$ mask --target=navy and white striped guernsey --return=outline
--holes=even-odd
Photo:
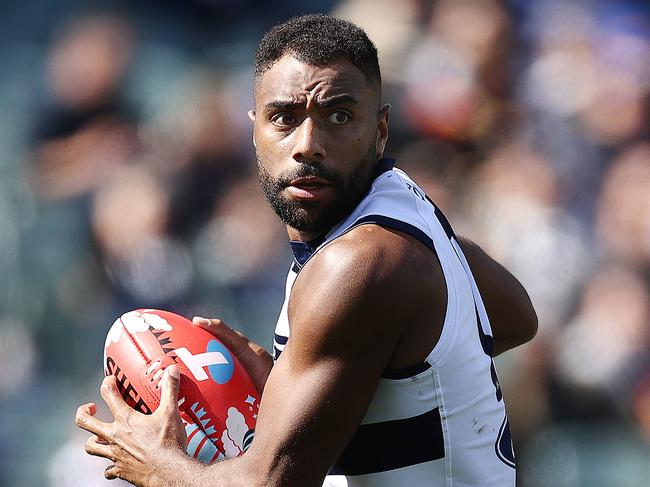
[[[368,193],[347,218],[330,231],[322,241],[311,244],[292,242],[294,261],[287,277],[285,301],[276,326],[274,342],[274,359],[278,358],[290,338],[287,306],[294,281],[307,260],[330,242],[359,225],[376,224],[410,234],[436,253],[444,274],[447,290],[447,307],[441,336],[425,362],[408,371],[384,373],[360,426],[326,479],[324,486],[421,487],[510,487],[515,485],[515,461],[505,407],[492,357],[492,339],[490,326],[483,302],[469,267],[451,227],[442,213],[407,174],[393,166],[393,160],[383,158],[380,162],[380,170]]]

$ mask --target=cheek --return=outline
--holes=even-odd
[[[351,137],[347,139],[349,141],[347,145],[348,152],[347,157],[355,159],[355,160],[367,157],[370,152],[373,157],[376,152],[376,133],[367,127],[350,134]]]
[[[284,156],[291,152],[292,144],[291,137],[281,137],[276,131],[268,130],[261,130],[256,133],[257,147],[258,155],[264,155],[267,157],[271,157],[275,158]]]
[[[359,127],[349,126],[332,133],[329,142],[330,151],[347,155],[348,159],[356,154],[365,153],[367,147],[374,139],[374,132],[369,132],[366,127]]]

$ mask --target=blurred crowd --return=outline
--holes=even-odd
[[[219,317],[269,347],[290,257],[284,229],[266,203],[258,185],[247,110],[252,107],[252,67],[255,47],[262,33],[276,22],[301,13],[326,11],[364,26],[380,51],[385,100],[393,105],[388,151],[443,209],[458,233],[470,237],[513,272],[528,289],[540,319],[536,340],[497,359],[519,461],[521,487],[641,487],[650,485],[650,8],[644,0],[338,0],[264,2],[257,0],[74,1],[48,2],[3,2],[0,28],[0,271],[0,485],[101,486],[103,462],[83,454],[84,435],[73,428],[75,406],[98,397],[104,337],[112,322],[125,311],[145,307],[168,309],[187,316]]]

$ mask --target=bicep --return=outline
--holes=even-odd
[[[247,454],[252,453],[266,466],[267,473],[273,480],[268,485],[319,485],[325,475],[341,454],[358,427],[400,337],[396,324],[402,311],[389,298],[395,290],[391,287],[404,285],[399,275],[391,274],[390,280],[375,272],[386,263],[373,258],[366,261],[359,255],[354,259],[338,255],[334,262],[322,257],[303,269],[293,289],[289,309],[291,336],[284,350],[272,370],[264,390],[254,442]]]
[[[267,466],[266,470],[270,476],[269,485],[282,485],[319,486],[330,468],[336,461],[361,421],[374,391],[379,377],[374,377],[360,364],[354,364],[336,357],[321,357],[307,362],[304,357],[295,357],[301,351],[292,349],[290,341],[268,379],[264,393],[254,441],[250,453],[254,451]]]
[[[531,340],[537,332],[537,317],[529,297],[525,289],[517,279],[504,267],[489,256],[477,245],[467,239],[461,238],[459,242],[471,268],[487,310],[494,336],[495,344],[494,356],[509,349]]]

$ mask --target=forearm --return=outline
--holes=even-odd
[[[521,345],[533,339],[537,332],[538,324],[537,316],[530,299],[527,293],[521,284],[515,280],[513,293],[517,296],[504,303],[501,308],[494,306],[492,311],[488,310],[488,315],[493,328],[494,340],[493,356],[497,356],[506,351]]]
[[[209,465],[198,462],[181,450],[171,450],[166,453],[157,464],[154,473],[144,487],[237,487],[241,486],[252,487],[267,485],[253,470],[251,462],[245,460],[245,456],[226,460]]]
[[[494,340],[493,355],[495,357],[500,355],[505,352],[523,344],[531,340],[534,336],[534,334],[530,335],[519,334],[510,336],[504,336],[503,334],[499,334],[499,338]]]

